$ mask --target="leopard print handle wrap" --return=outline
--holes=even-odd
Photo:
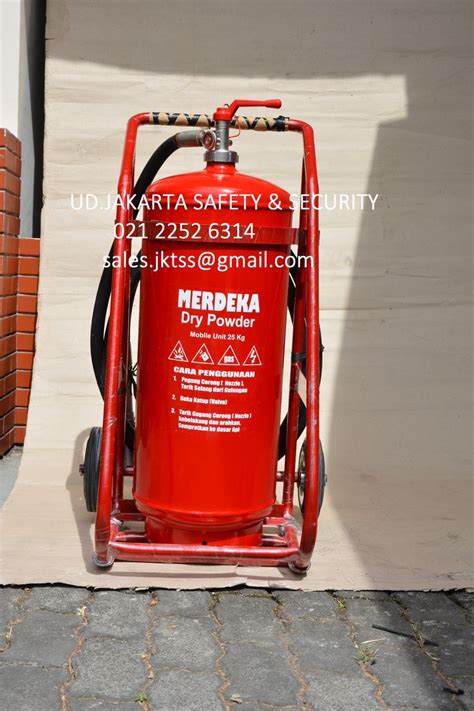
[[[159,125],[211,128],[215,125],[212,116],[205,114],[196,114],[160,112],[150,112],[150,124]],[[231,122],[231,127],[243,130],[266,131],[286,131],[288,128],[288,117],[280,116],[274,118],[234,116]]]

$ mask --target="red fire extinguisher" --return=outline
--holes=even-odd
[[[318,306],[318,191],[313,131],[309,124],[281,116],[274,118],[235,116],[239,106],[281,107],[280,100],[256,101],[236,100],[208,116],[154,112],[135,115],[129,120],[119,183],[115,239],[99,285],[92,322],[91,349],[95,375],[104,400],[103,428],[92,428],[83,467],[85,500],[89,511],[97,510],[94,560],[98,566],[110,566],[115,560],[272,565],[285,564],[299,574],[308,569],[314,545],[325,480],[324,460],[319,442],[319,385],[321,358]],[[309,196],[310,210],[301,210],[298,228],[292,228],[292,201],[285,189],[237,171],[238,156],[228,135],[232,126],[240,130],[299,132],[303,138],[302,192]],[[150,158],[135,184],[134,180],[135,143],[138,127],[144,124],[192,127],[167,139]],[[180,147],[204,146],[205,170],[153,181],[162,164]],[[293,325],[287,418],[280,424],[287,306]],[[138,283],[140,287],[138,359],[134,367],[131,362],[130,319]],[[303,518],[298,523],[292,503],[296,483]],[[133,254],[131,237],[142,237],[140,253]],[[307,429],[297,466],[297,438]],[[278,471],[278,461],[284,457],[284,471]],[[142,205],[143,221],[136,219]],[[132,481],[131,496],[125,485]]]

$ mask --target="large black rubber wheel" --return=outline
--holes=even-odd
[[[300,452],[298,466],[298,482],[297,486],[298,492],[298,498],[301,511],[304,512],[305,487],[306,483],[306,438],[302,445]],[[323,501],[326,481],[325,462],[324,454],[321,441],[319,443],[319,498],[318,515],[320,511]]]
[[[88,512],[95,512],[97,508],[101,445],[101,435],[102,429],[99,427],[92,427],[87,443],[83,468],[83,488],[86,505]]]

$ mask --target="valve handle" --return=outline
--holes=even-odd
[[[259,100],[235,99],[230,105],[217,108],[213,115],[214,121],[230,121],[239,107],[249,107],[258,106],[279,109],[281,106],[281,100],[277,99]]]

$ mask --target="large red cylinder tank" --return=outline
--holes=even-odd
[[[164,222],[169,237],[171,224],[177,226],[173,239],[153,238],[143,240],[142,255],[148,266],[142,266],[140,305],[134,495],[138,509],[146,515],[146,531],[149,541],[159,542],[212,544],[260,544],[263,519],[270,513],[275,500],[277,449],[280,418],[288,279],[288,269],[284,262],[289,250],[292,214],[288,193],[273,184],[237,172],[234,165],[214,164],[199,172],[162,179],[147,189],[147,204],[143,219]],[[203,226],[219,223],[218,234],[224,235],[228,226],[238,224],[240,229],[230,227],[230,240],[210,239],[217,231]],[[193,225],[189,237],[181,225]],[[207,203],[216,209],[200,209]],[[244,236],[244,226],[253,225]],[[251,196],[258,198],[257,209]]]

